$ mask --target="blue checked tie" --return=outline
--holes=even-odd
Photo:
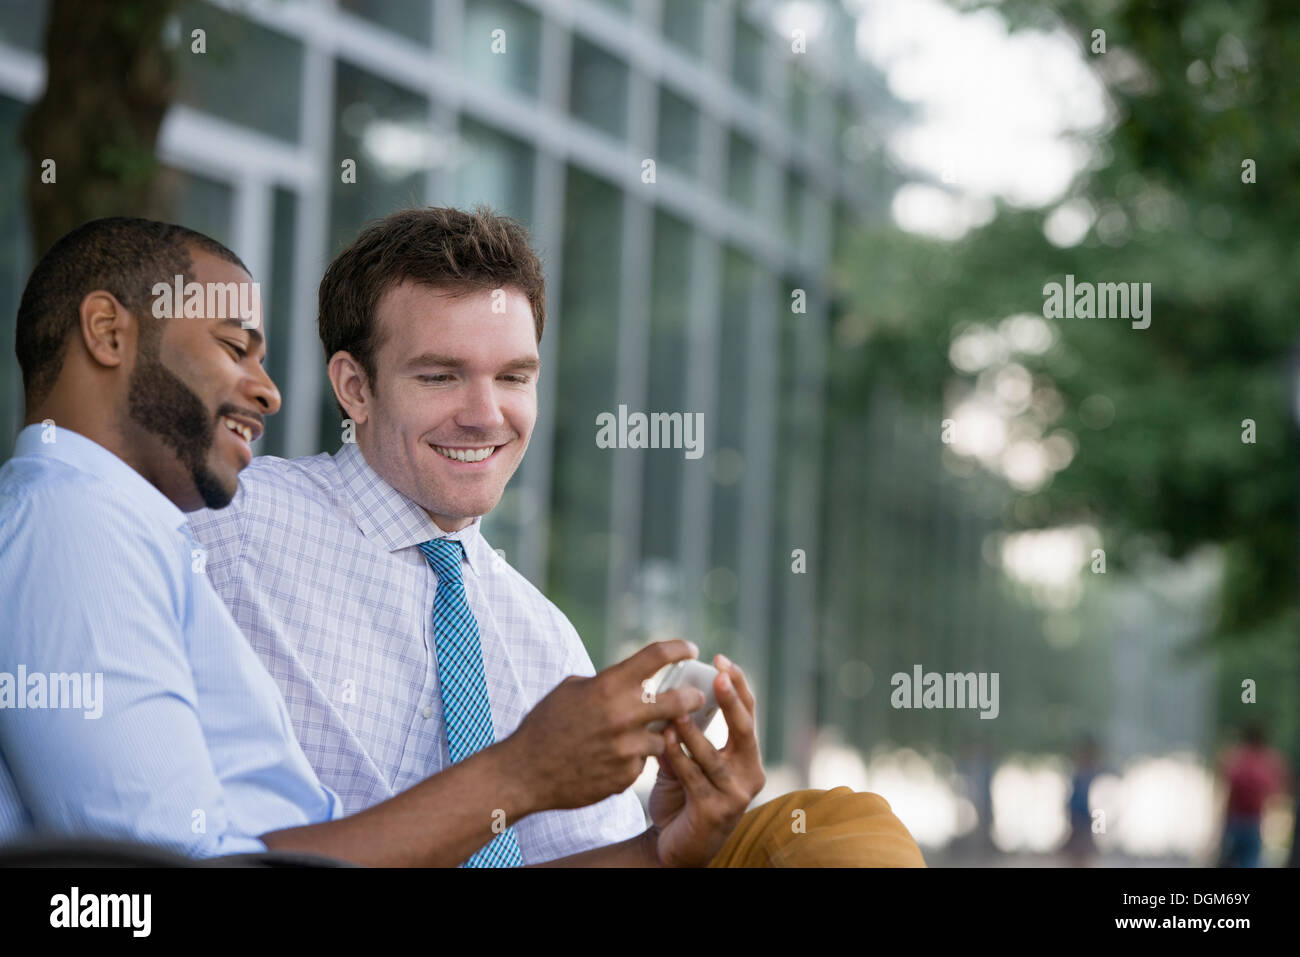
[[[484,672],[477,623],[467,603],[462,574],[463,544],[446,538],[427,541],[418,546],[438,576],[434,608],[434,624],[438,672],[451,762],[456,763],[496,742]],[[509,867],[522,865],[522,856],[513,826],[508,827],[461,865],[467,867]]]

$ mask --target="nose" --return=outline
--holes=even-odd
[[[275,384],[264,367],[258,364],[255,371],[246,377],[244,391],[246,396],[258,405],[263,414],[273,414],[278,411],[281,405],[281,396]]]
[[[483,430],[499,429],[505,423],[496,394],[493,379],[476,379],[468,381],[462,393],[463,401],[455,417],[457,424],[462,427]]]

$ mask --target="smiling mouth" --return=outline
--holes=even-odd
[[[473,448],[452,448],[433,445],[432,447],[442,456],[450,460],[468,464],[481,462],[491,457],[500,446],[488,446]]]
[[[254,437],[252,427],[246,424],[237,421],[226,416],[222,416],[221,421],[224,427],[240,436],[251,445]]]

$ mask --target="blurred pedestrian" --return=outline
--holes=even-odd
[[[1225,754],[1220,763],[1220,771],[1228,790],[1226,816],[1221,845],[1219,867],[1261,867],[1261,818],[1264,805],[1271,796],[1286,789],[1286,773],[1284,761],[1279,752],[1267,745],[1265,727],[1261,722],[1253,721],[1246,724],[1242,732],[1242,743]]]
[[[1071,866],[1080,867],[1089,866],[1098,852],[1093,835],[1089,794],[1092,783],[1100,770],[1100,751],[1096,741],[1091,735],[1084,734],[1080,739],[1074,751],[1074,769],[1071,780],[1071,790],[1067,803],[1070,831],[1064,850]]]

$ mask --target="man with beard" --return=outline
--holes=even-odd
[[[643,703],[640,681],[665,664],[696,653],[686,642],[660,642],[589,682],[567,682],[541,702],[514,735],[352,817],[316,776],[294,736],[285,700],[204,575],[202,551],[189,535],[184,512],[228,505],[266,416],[279,408],[280,396],[264,369],[265,347],[259,316],[154,316],[151,289],[180,275],[204,288],[252,281],[237,256],[210,238],[175,225],[114,217],[87,223],[60,239],[37,264],[24,291],[17,320],[16,351],[24,378],[27,423],[0,474],[0,589],[10,633],[0,645],[0,842],[41,834],[133,839],[196,857],[267,850],[297,851],[373,865],[456,865],[496,838],[502,825],[543,809],[582,806],[622,790],[666,743],[645,725],[682,716],[704,703],[699,691],[670,692]],[[643,866],[705,864],[726,839],[751,795],[715,787],[686,754],[669,757],[686,793],[682,807],[669,823],[583,857],[580,862]],[[562,790],[545,774],[559,754],[581,767]],[[103,688],[89,708],[84,688]]]

